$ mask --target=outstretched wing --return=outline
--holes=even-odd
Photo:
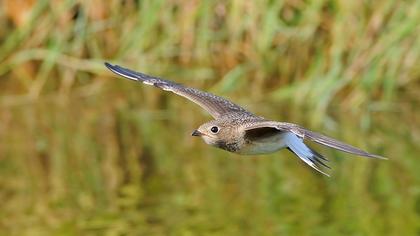
[[[183,86],[183,85],[166,80],[156,77],[151,76],[115,65],[112,65],[108,63],[105,63],[105,66],[113,72],[119,75],[129,79],[138,81],[148,85],[152,85],[167,91],[170,91],[174,93],[184,97],[192,101],[200,106],[212,115],[216,119],[220,117],[224,114],[235,112],[245,112],[250,113],[243,108],[221,97],[205,92],[192,88]]]
[[[386,159],[384,157],[369,153],[357,148],[334,139],[326,136],[303,128],[295,124],[282,122],[264,121],[260,121],[245,125],[245,138],[252,139],[257,139],[266,135],[269,135],[276,131],[284,133],[283,140],[288,149],[296,155],[307,164],[318,171],[328,176],[322,169],[329,168],[326,164],[327,159],[304,143],[303,140],[307,139],[326,146],[345,152],[361,156],[368,157]]]
[[[386,158],[378,155],[372,154],[362,150],[355,147],[332,138],[326,136],[306,129],[298,125],[292,123],[269,121],[260,121],[245,127],[245,131],[250,130],[267,127],[271,127],[281,131],[286,131],[290,132],[294,134],[298,137],[302,139],[307,139],[314,142],[336,149],[341,151],[357,155],[367,157],[386,159]]]

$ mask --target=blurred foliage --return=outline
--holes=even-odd
[[[420,111],[420,23],[420,1],[371,1],[317,0],[251,1],[173,0],[133,1],[88,1],[2,0],[0,4],[0,202],[0,235],[334,235],[418,235],[420,231]],[[138,70],[223,95],[257,113],[273,119],[299,123],[389,158],[385,161],[349,157],[345,154],[322,149],[330,158],[334,171],[332,178],[321,176],[285,151],[262,157],[242,157],[206,146],[202,141],[189,136],[191,131],[210,118],[197,106],[171,94],[118,78],[103,67],[103,61],[110,61]]]

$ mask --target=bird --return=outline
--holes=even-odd
[[[329,160],[325,157],[307,145],[303,140],[308,140],[340,151],[364,157],[386,159],[386,158],[379,155],[372,154],[358,148],[316,132],[307,129],[299,125],[293,123],[274,121],[254,114],[242,107],[226,99],[219,96],[161,78],[134,71],[123,67],[105,62],[105,66],[114,73],[125,78],[143,83],[147,85],[152,85],[163,90],[172,92],[185,98],[195,103],[210,114],[214,119],[203,124],[193,131],[191,135],[202,138],[206,144],[234,153],[242,155],[255,155],[272,153],[283,149],[287,149],[298,157],[305,163],[317,171],[329,177],[327,170],[331,169],[328,165]]]

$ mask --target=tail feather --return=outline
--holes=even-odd
[[[321,169],[326,168],[330,169],[330,167],[325,163],[324,162],[329,160],[314,150],[310,148],[304,143],[302,139],[298,137],[294,134],[292,133],[288,133],[285,140],[288,149],[296,155],[303,161],[310,166],[321,173],[327,176],[329,176],[329,174],[328,174]]]

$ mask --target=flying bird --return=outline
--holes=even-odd
[[[116,65],[105,63],[106,67],[116,74],[128,79],[141,82],[145,84],[150,85],[169,91],[186,98],[195,103],[208,112],[215,119],[201,125],[197,129],[192,132],[192,136],[200,137],[209,145],[231,152],[243,155],[252,155],[272,153],[284,148],[286,148],[311,167],[323,174],[329,176],[324,170],[331,168],[327,165],[328,159],[317,152],[305,144],[303,140],[309,140],[322,145],[355,155],[366,157],[387,159],[381,156],[369,153],[345,143],[315,132],[306,129],[296,124],[269,120],[254,114],[226,99],[204,91],[189,87],[170,81],[138,72]]]

